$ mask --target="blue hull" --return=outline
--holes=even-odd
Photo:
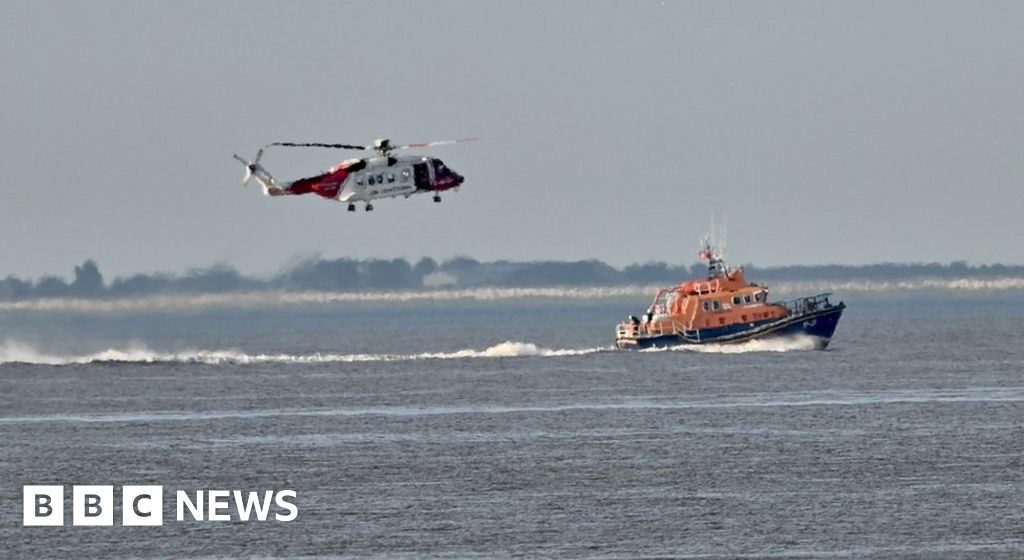
[[[658,336],[644,336],[616,341],[619,348],[631,349],[665,348],[684,345],[738,343],[758,339],[786,338],[801,335],[814,337],[817,350],[823,350],[829,344],[845,306],[844,302],[839,304],[811,312],[791,315],[780,320],[766,321],[688,332],[684,334],[673,334]]]

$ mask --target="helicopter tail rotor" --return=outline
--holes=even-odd
[[[241,183],[242,187],[247,187],[252,178],[258,171],[262,171],[262,167],[258,164],[265,150],[261,148],[257,153],[254,161],[250,162],[243,158],[237,154],[233,154],[233,157],[240,162],[246,167]]]
[[[236,154],[235,153],[234,158],[245,164],[245,171],[241,183],[242,188],[247,187],[252,177],[252,167],[250,163]]]
[[[263,186],[265,191],[269,193],[269,189],[275,189],[280,187],[274,179],[259,163],[264,151],[262,147],[257,153],[255,159],[251,162],[234,153],[234,158],[243,164],[246,168],[242,180],[242,186],[247,187],[250,181],[254,179]]]

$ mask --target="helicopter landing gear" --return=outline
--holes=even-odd
[[[367,203],[365,207],[365,211],[368,212],[372,211],[373,210],[373,206],[371,203]]]
[[[435,194],[433,197],[433,202],[438,203],[440,203],[442,200],[440,195]]]
[[[347,211],[350,212],[355,212],[356,210],[356,205],[353,203],[349,203],[347,207]]]

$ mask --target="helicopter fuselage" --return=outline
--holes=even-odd
[[[459,187],[465,178],[447,167],[440,159],[427,157],[379,155],[371,158],[346,160],[319,175],[265,188],[268,195],[273,196],[315,194],[321,197],[350,203],[431,192],[436,193]]]

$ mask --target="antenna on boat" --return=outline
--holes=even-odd
[[[723,212],[723,215],[721,227],[721,231],[719,245],[720,243],[719,252],[719,257],[722,261],[726,261],[727,241],[727,214]]]
[[[700,259],[707,262],[709,277],[720,277],[728,274],[728,268],[725,261],[725,252],[726,230],[724,222],[717,229],[715,226],[715,221],[714,213],[711,214],[711,228],[700,240],[701,249],[699,255]]]
[[[727,214],[723,213],[721,222],[716,224],[715,214],[712,211],[710,219],[710,227],[707,233],[700,237],[700,241],[702,245],[708,245],[708,248],[712,250],[715,257],[722,260],[726,260],[727,242]]]

